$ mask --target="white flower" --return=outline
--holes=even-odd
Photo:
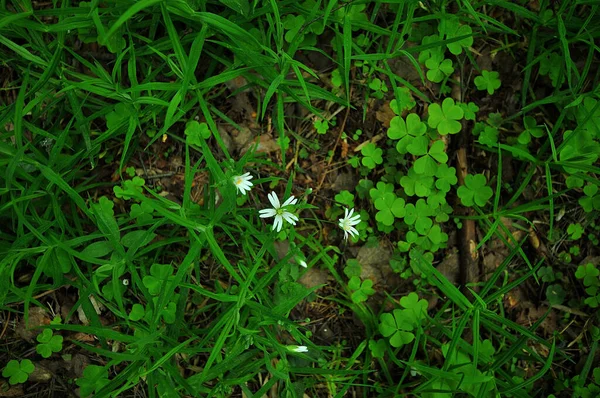
[[[128,286],[129,285],[129,281],[128,279],[124,279],[123,278],[122,283],[124,286]]]
[[[308,348],[305,346],[287,346],[288,349],[293,352],[302,353],[308,352]]]
[[[298,217],[292,213],[286,210],[285,207],[290,206],[296,204],[298,200],[291,196],[282,204],[281,204],[274,191],[267,195],[269,200],[273,208],[271,209],[264,209],[259,211],[259,217],[264,218],[275,217],[272,229],[280,232],[282,228],[283,224],[283,220],[285,220],[291,224],[296,226],[296,221],[298,221]]]
[[[238,191],[240,193],[243,195],[250,191],[250,190],[253,185],[250,181],[253,177],[249,172],[246,173],[240,176],[233,176],[232,180]]]
[[[339,226],[344,232],[344,238],[347,239],[349,234],[352,236],[358,236],[359,234],[358,230],[354,226],[360,223],[360,217],[359,213],[353,216],[354,208],[349,211],[346,207],[344,218],[339,219]]]
[[[305,260],[300,260],[299,263],[302,267],[307,268],[307,264]]]

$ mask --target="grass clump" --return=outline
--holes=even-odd
[[[599,282],[598,278],[600,105],[598,88],[597,7],[587,2],[457,2],[187,1],[122,1],[67,3],[4,2],[0,16],[1,91],[0,128],[0,292],[3,389],[14,395],[60,393],[83,396],[356,396],[591,397],[599,391],[598,330]]]

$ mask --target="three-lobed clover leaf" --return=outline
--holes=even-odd
[[[40,344],[36,345],[36,350],[42,357],[47,358],[51,356],[53,352],[60,352],[62,349],[63,337],[59,335],[53,335],[52,329],[44,329],[42,333],[37,336],[37,340]]]
[[[424,176],[419,174],[413,169],[415,168],[410,168],[407,175],[402,177],[400,180],[400,183],[408,196],[414,196],[425,197],[429,195],[432,191],[434,183],[434,177]]]
[[[347,190],[342,190],[341,192],[335,195],[335,201],[349,208],[353,208],[354,206],[354,195]]]
[[[538,127],[535,118],[530,116],[526,116],[523,120],[525,129],[518,137],[518,142],[523,145],[526,145],[530,143],[533,137],[540,138],[544,136],[544,131],[542,128]]]
[[[441,192],[446,193],[450,191],[451,187],[457,183],[456,170],[454,167],[450,167],[446,164],[442,164],[438,166],[435,174],[436,180],[435,185]]]
[[[374,340],[369,340],[369,344],[368,345],[371,352],[371,355],[375,358],[384,358],[385,352],[386,344],[384,339],[381,339],[376,341]]]
[[[349,278],[352,278],[353,276],[360,277],[362,269],[362,268],[359,262],[355,259],[349,259],[346,264],[343,271],[345,275]]]
[[[31,360],[27,359],[20,361],[14,360],[10,360],[6,365],[2,372],[2,376],[9,379],[9,383],[12,385],[24,383],[28,380],[29,376],[35,369],[35,367]]]
[[[125,120],[129,120],[131,112],[127,104],[121,102],[121,103],[116,104],[112,111],[106,115],[106,125],[109,130],[117,128],[121,124],[125,122]]]
[[[151,204],[147,202],[143,202],[140,204],[132,204],[131,208],[130,213],[131,218],[135,218],[138,223],[143,223],[152,220],[153,216],[152,215],[154,210]]]
[[[151,295],[158,295],[162,287],[163,281],[167,280],[172,279],[173,266],[166,264],[153,264],[150,269],[150,275],[144,276],[142,281],[144,285],[148,290]]]
[[[189,145],[193,145],[200,146],[203,138],[205,140],[211,137],[211,133],[206,123],[200,123],[195,120],[190,120],[187,124],[184,132],[186,136],[186,143]]]
[[[296,15],[288,14],[283,20],[283,26],[286,31],[284,38],[286,42],[291,43],[296,35],[301,29],[305,22],[304,16],[300,15]]]
[[[586,196],[579,198],[578,202],[582,207],[586,213],[590,213],[594,210],[600,210],[600,194],[598,194],[599,189],[597,185],[592,184],[588,184],[584,187],[583,191]]]
[[[571,239],[575,240],[579,239],[583,236],[584,230],[584,229],[580,223],[576,223],[576,224],[571,223],[568,227],[567,229],[567,233],[569,234]]]
[[[445,151],[445,143],[441,140],[434,141],[430,148],[427,150],[428,139],[425,137],[418,137],[413,142],[416,146],[411,145],[407,148],[414,156],[423,156],[417,159],[413,165],[415,171],[419,174],[427,176],[434,176],[438,167],[438,162],[444,164],[448,161],[448,157]],[[420,144],[416,142],[420,140]],[[423,149],[423,142],[425,146]]]
[[[499,73],[495,71],[482,70],[482,75],[475,78],[474,82],[478,90],[487,90],[488,94],[491,95],[501,86],[501,82],[499,78]]]
[[[448,49],[452,54],[457,55],[461,54],[463,49],[473,45],[472,28],[468,25],[461,25],[457,16],[453,15],[445,15],[438,26],[438,30],[441,35],[445,35],[446,40],[462,37],[462,39],[448,43],[446,45]]]
[[[426,74],[428,80],[434,83],[440,83],[446,77],[451,75],[454,71],[452,60],[444,58],[443,54],[435,53],[424,63],[428,70]]]
[[[429,105],[429,112],[428,123],[431,128],[436,128],[440,135],[455,134],[461,130],[461,124],[459,120],[463,119],[464,113],[461,107],[455,104],[454,100],[451,98],[447,98],[443,101],[442,106],[436,103]]]
[[[461,103],[463,102],[457,104],[463,109],[464,115],[464,119],[467,120],[476,120],[476,114],[479,110],[479,108],[475,103],[471,102],[467,103]]]
[[[374,204],[376,209],[379,210],[376,216],[376,220],[387,226],[392,225],[395,217],[400,218],[404,217],[405,213],[405,203],[404,199],[398,197],[393,193],[388,192],[383,195],[375,200]]]
[[[381,181],[377,183],[376,188],[372,188],[369,190],[369,194],[372,200],[375,201],[379,198],[383,197],[386,193],[393,193],[394,191],[394,185],[389,183],[386,183],[382,181]]]
[[[458,187],[457,193],[460,198],[463,205],[466,206],[472,206],[475,204],[481,207],[485,205],[493,195],[493,190],[487,186],[487,182],[486,177],[482,174],[472,175],[468,174],[465,179],[465,185]]]
[[[107,370],[100,366],[93,365],[89,365],[84,369],[82,378],[77,379],[76,383],[80,388],[80,396],[86,397],[102,389],[105,385],[109,383],[108,374]]]
[[[586,293],[590,296],[584,300],[584,303],[588,305],[593,308],[598,308],[600,305],[600,288],[597,286],[593,286],[586,289]]]
[[[497,128],[492,126],[485,126],[481,132],[480,132],[478,141],[483,145],[485,145],[489,147],[493,147],[497,144],[499,132]]]
[[[583,282],[586,287],[593,286],[597,286],[599,283],[598,277],[600,274],[600,272],[593,263],[586,263],[588,264],[578,266],[575,275],[577,279],[583,279]]]
[[[395,116],[390,123],[390,127],[387,132],[388,137],[392,139],[399,140],[396,146],[397,151],[402,154],[406,154],[408,151],[407,146],[417,137],[423,136],[425,133],[427,128],[420,118],[417,114],[411,113],[406,118],[406,120],[399,116]]]
[[[362,162],[363,165],[371,170],[375,168],[379,164],[383,164],[383,159],[382,157],[383,151],[380,147],[379,149],[374,143],[370,142],[361,148],[361,154],[363,155]]]
[[[351,298],[353,302],[357,304],[363,302],[367,300],[369,296],[375,295],[375,290],[372,288],[373,282],[372,280],[368,279],[362,282],[358,276],[352,276],[348,284],[349,289],[353,291]]]
[[[411,332],[414,328],[409,318],[406,313],[406,310],[396,309],[391,313],[385,313],[380,316],[379,332],[385,337],[389,339],[390,345],[397,348],[401,347],[413,341],[415,336]]]
[[[113,187],[113,190],[117,198],[121,198],[125,200],[130,200],[133,193],[143,193],[143,187],[145,184],[145,180],[142,178],[137,176],[132,179],[123,181],[123,188],[116,186]]]
[[[419,199],[415,205],[411,204],[406,205],[404,220],[409,225],[414,225],[418,233],[422,235],[426,235],[427,231],[432,227],[433,223],[430,217],[433,214],[429,206],[425,200]]]
[[[403,111],[412,109],[417,105],[413,97],[411,92],[408,88],[404,87],[399,87],[396,92],[396,98],[389,103],[390,107],[396,115],[400,115]]]
[[[406,313],[410,319],[410,320],[415,327],[423,321],[426,318],[428,303],[425,299],[419,299],[418,294],[412,291],[409,295],[405,296],[400,299],[400,305],[406,309]]]
[[[323,119],[324,120],[315,120],[313,124],[313,125],[317,131],[317,133],[321,135],[326,134],[329,129],[329,124],[327,120]]]
[[[377,98],[378,99],[383,99],[384,95],[388,92],[388,88],[386,84],[382,80],[378,78],[374,78],[368,85],[371,90],[373,90],[373,97]]]

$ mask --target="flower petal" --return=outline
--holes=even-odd
[[[273,209],[261,209],[263,210],[259,210],[259,217],[262,218],[267,218],[275,216],[277,214],[275,210]]]
[[[297,198],[296,200],[292,194],[283,204],[282,207],[289,206],[287,205],[292,205],[297,203]]]
[[[276,194],[272,191],[268,196],[268,198],[270,202],[274,209],[277,209],[281,207],[280,204],[280,202]]]

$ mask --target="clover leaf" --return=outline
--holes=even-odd
[[[598,282],[598,277],[600,274],[600,272],[593,263],[586,263],[588,264],[578,266],[575,275],[577,279],[583,279],[583,282],[586,287],[598,285],[599,281]]]
[[[131,113],[129,108],[127,104],[121,102],[114,106],[113,110],[106,115],[106,125],[109,130],[117,128],[121,124],[130,118]]]
[[[373,90],[373,97],[377,98],[378,99],[383,99],[384,95],[388,92],[388,88],[386,84],[382,80],[378,78],[374,78],[368,85],[371,90]]]
[[[435,185],[441,192],[446,193],[450,191],[451,187],[457,183],[456,170],[454,167],[450,167],[446,164],[442,164],[438,166],[435,174],[436,180]]]
[[[362,268],[359,262],[355,259],[349,259],[346,264],[343,271],[345,275],[349,278],[356,276],[356,277],[360,277],[362,269]]]
[[[144,285],[148,290],[151,295],[158,295],[162,287],[163,281],[172,279],[173,266],[166,264],[153,264],[150,269],[150,275],[144,276],[142,281]]]
[[[379,332],[385,337],[389,337],[389,341],[392,346],[398,348],[413,341],[415,336],[409,331],[413,331],[413,326],[410,320],[410,315],[408,315],[406,310],[396,309],[391,313],[385,313],[380,316]]]
[[[389,183],[386,183],[381,181],[377,183],[376,188],[372,188],[369,190],[369,194],[372,200],[375,201],[380,198],[381,198],[387,193],[393,193],[394,191],[394,185]]]
[[[382,159],[383,150],[377,147],[374,143],[370,142],[361,148],[361,153],[363,156],[362,160],[362,164],[366,167],[372,170],[379,164],[383,164],[383,157]]]
[[[586,213],[588,213],[594,210],[600,210],[600,194],[598,194],[599,189],[597,185],[591,184],[587,184],[583,190],[585,197],[581,197],[578,202],[582,207]]]
[[[448,49],[452,54],[457,55],[461,54],[463,49],[472,46],[473,42],[472,31],[471,27],[467,25],[460,25],[458,17],[454,15],[446,15],[440,22],[438,29],[441,34],[446,36],[446,39],[451,39],[459,37],[468,36],[462,39],[448,43],[446,45]]]
[[[415,137],[423,136],[425,133],[427,128],[420,118],[417,114],[411,113],[406,118],[406,120],[399,116],[392,118],[387,134],[390,139],[400,139],[396,146],[397,151],[402,154],[406,154],[408,145],[413,141]]]
[[[460,198],[463,205],[466,206],[473,206],[473,204],[480,206],[484,206],[493,195],[493,190],[485,184],[487,184],[486,177],[482,174],[472,175],[468,174],[465,179],[465,185],[458,187],[457,193]]]
[[[436,128],[440,135],[455,134],[461,130],[461,123],[458,121],[463,118],[464,113],[461,107],[455,104],[454,100],[451,98],[447,98],[443,101],[442,106],[436,103],[429,105],[429,112],[428,123],[431,128]]]
[[[575,112],[575,116],[578,123],[583,125],[584,129],[595,136],[595,137],[600,138],[600,107],[596,108],[597,100],[591,97],[585,97],[580,105],[578,105]],[[592,111],[594,112],[592,115]]]
[[[283,20],[283,26],[286,31],[284,38],[286,42],[291,43],[296,35],[301,29],[305,22],[305,18],[301,15],[296,15],[288,14]],[[302,38],[299,40],[302,41]]]
[[[425,64],[428,70],[426,74],[428,80],[434,83],[440,83],[446,76],[450,76],[454,71],[452,60],[448,59],[444,59],[443,54],[436,53],[427,60]]]
[[[143,223],[152,220],[152,215],[154,210],[151,204],[147,202],[143,202],[140,204],[132,204],[131,208],[130,213],[131,218],[135,218],[138,223]]]
[[[526,145],[530,143],[532,139],[532,136],[536,138],[540,138],[544,136],[544,131],[542,128],[538,127],[535,118],[529,116],[525,116],[523,121],[524,123],[525,130],[520,134],[518,138],[518,142],[523,145]]]
[[[329,129],[329,125],[328,121],[323,119],[324,120],[315,120],[313,124],[313,125],[317,131],[317,133],[321,135],[326,134]]]
[[[501,82],[499,78],[499,73],[495,71],[482,70],[482,75],[475,77],[474,82],[478,90],[487,90],[488,94],[491,95],[501,86]]]
[[[113,191],[117,198],[121,198],[125,200],[130,200],[133,193],[143,193],[143,187],[145,184],[145,180],[142,178],[137,176],[132,179],[123,181],[123,188],[116,186],[113,187]]]
[[[551,266],[546,266],[548,267],[541,267],[538,271],[538,276],[543,282],[547,282],[547,283],[555,281],[555,276],[553,270]]]
[[[445,143],[441,140],[436,140],[421,158],[416,160],[413,166],[415,171],[419,174],[422,174],[426,176],[434,176],[438,167],[438,162],[443,164],[448,161],[448,157],[445,151]],[[418,137],[418,139],[424,139],[428,141],[426,137]],[[412,153],[418,156],[420,154]],[[410,151],[410,144],[409,146],[409,153]]]
[[[425,176],[419,174],[413,169],[415,168],[410,168],[407,175],[402,177],[400,180],[400,183],[408,196],[413,196],[426,197],[432,192],[434,180],[433,177]]]
[[[21,360],[23,361],[12,360],[7,363],[2,373],[2,377],[9,378],[9,383],[12,385],[24,383],[28,380],[29,376],[36,369],[32,362],[28,359]]]
[[[476,114],[479,110],[479,108],[475,103],[471,102],[467,103],[461,103],[463,102],[457,104],[460,106],[464,113],[464,119],[467,120],[476,120]]]
[[[138,321],[142,319],[144,317],[145,313],[144,306],[140,304],[136,303],[137,304],[134,304],[130,312],[129,316],[129,320],[134,321]]]
[[[366,301],[368,297],[374,294],[376,291],[372,288],[373,282],[372,280],[368,279],[362,282],[358,276],[352,276],[348,284],[349,289],[353,291],[351,298],[353,302],[357,304]]]
[[[397,89],[396,93],[396,98],[389,103],[390,107],[396,115],[400,115],[403,111],[412,109],[417,105],[414,99],[410,90],[406,87],[402,87]]]
[[[581,238],[584,232],[584,229],[580,223],[575,223],[577,224],[570,224],[568,227],[567,232],[572,240],[576,240]]]
[[[415,225],[415,228],[420,235],[425,235],[432,226],[433,222],[430,217],[432,215],[432,211],[426,201],[420,198],[415,205],[411,204],[406,205],[405,213],[404,218],[405,222],[409,225]]]
[[[548,300],[551,305],[560,305],[563,303],[566,296],[566,292],[560,284],[554,284],[547,287],[546,292],[546,296]]]
[[[385,354],[385,352],[386,344],[384,339],[381,339],[376,341],[374,340],[369,340],[369,344],[368,345],[371,352],[371,355],[375,358],[383,358]]]
[[[60,352],[62,349],[63,337],[59,335],[53,335],[52,329],[44,329],[42,333],[37,336],[37,340],[40,344],[36,345],[36,350],[42,357],[47,358],[51,356],[53,352]]]
[[[419,300],[418,294],[412,291],[409,295],[405,296],[400,299],[400,305],[406,309],[405,315],[407,315],[413,325],[416,326],[421,323],[421,321],[425,319],[427,314],[428,302],[424,299]]]
[[[86,397],[102,389],[105,385],[109,383],[108,374],[107,370],[100,366],[93,365],[89,365],[84,369],[82,378],[77,379],[76,383],[80,388],[80,394],[82,397]]]
[[[387,226],[392,225],[394,221],[394,217],[400,218],[404,217],[405,213],[405,203],[404,199],[396,197],[396,195],[392,193],[386,193],[382,196],[375,200],[374,204],[376,209],[379,210],[376,216],[376,220]]]
[[[342,190],[341,192],[335,195],[335,201],[350,208],[354,208],[354,195],[347,190]]]
[[[593,286],[591,287],[586,289],[586,293],[590,296],[584,300],[584,303],[588,305],[593,308],[596,308],[600,306],[600,290],[597,286]]]
[[[189,145],[193,145],[200,146],[203,138],[205,140],[211,137],[211,133],[206,123],[200,123],[195,120],[190,120],[187,124],[184,132],[186,136],[186,143]]]
[[[483,145],[485,145],[489,147],[493,147],[497,144],[499,132],[497,128],[492,126],[485,126],[480,133],[478,141]]]

